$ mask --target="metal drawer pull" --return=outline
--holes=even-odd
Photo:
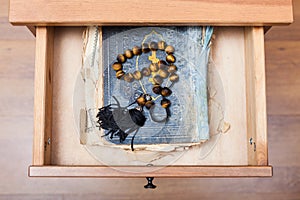
[[[155,189],[157,186],[152,183],[152,182],[154,178],[155,177],[146,177],[147,181],[148,181],[147,185],[144,186],[145,189]]]

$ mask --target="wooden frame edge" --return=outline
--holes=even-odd
[[[266,101],[266,87],[265,72],[264,29],[263,27],[245,27],[245,59],[246,91],[246,107],[247,127],[248,149],[248,165],[268,165],[268,155],[267,132],[267,124]]]
[[[52,72],[53,60],[54,38],[54,27],[36,27],[36,50],[35,71],[34,94],[34,130],[33,153],[33,165],[42,165],[50,163],[51,159],[51,145],[52,117]]]
[[[47,6],[44,1],[33,0],[29,3],[21,0],[10,0],[9,21],[15,25],[61,26],[95,25],[139,25],[143,24],[154,25],[201,25],[208,25],[252,26],[267,26],[274,25],[289,24],[293,22],[293,17],[292,0],[268,1],[262,1],[261,4],[250,1],[220,1],[214,2],[196,1],[178,1],[162,10],[157,12],[155,16],[151,15],[145,15],[144,12],[136,12],[143,9],[146,2],[148,7],[156,7],[161,3],[167,3],[167,1],[163,2],[157,0],[140,2],[131,0],[124,1],[101,1],[97,0],[91,1],[84,1],[76,0],[71,2],[67,0],[63,1],[59,1],[47,2]],[[111,15],[114,17],[109,17]]]
[[[105,178],[128,178],[151,177],[176,178],[188,178],[221,177],[233,178],[234,177],[270,177],[273,175],[272,166],[179,166],[157,167],[145,167],[133,166],[129,167],[123,166],[112,167],[104,166],[30,166],[28,173],[29,177],[82,177]]]
[[[245,47],[251,47],[244,53],[251,56],[246,60],[246,73],[252,74],[246,85],[250,85],[253,93],[250,103],[255,102],[253,115],[246,116],[254,119],[255,124],[253,132],[256,138],[258,133],[259,139],[263,145],[257,144],[257,152],[250,155],[255,155],[254,162],[249,162],[249,165],[256,165],[254,166],[181,166],[159,167],[152,167],[153,171],[149,172],[146,167],[119,167],[97,166],[45,166],[51,163],[51,144],[47,142],[50,137],[51,140],[52,106],[52,76],[53,54],[53,49],[54,27],[37,27],[36,69],[35,74],[36,78],[35,83],[35,114],[34,153],[33,166],[30,165],[28,175],[31,177],[94,177],[105,178],[112,177],[131,178],[144,177],[148,176],[173,178],[186,177],[196,178],[207,177],[268,177],[272,176],[272,167],[267,165],[268,162],[266,133],[265,96],[261,102],[256,102],[257,96],[265,95],[265,86],[264,57],[261,53],[264,49],[263,27],[245,27]],[[264,83],[262,87],[258,87],[260,84],[256,81],[260,81]],[[264,111],[258,113],[257,106]],[[137,173],[127,172],[136,169]],[[263,132],[257,132],[262,128]]]

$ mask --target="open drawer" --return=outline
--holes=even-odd
[[[34,107],[34,130],[33,163],[29,168],[29,176],[36,177],[146,177],[257,177],[272,176],[272,168],[268,163],[265,79],[264,50],[264,37],[265,25],[292,23],[291,1],[262,1],[258,3],[254,1],[232,2],[228,1],[212,2],[197,1],[193,2],[176,1],[162,13],[158,12],[155,16],[150,16],[134,11],[142,9],[143,3],[136,4],[132,1],[120,2],[93,1],[87,2],[74,1],[69,12],[65,10],[65,1],[46,4],[39,1],[32,0],[33,3],[24,3],[18,0],[11,1],[10,19],[12,23],[29,26],[36,34],[35,100]],[[228,127],[218,137],[204,143],[198,147],[184,149],[184,154],[167,166],[146,165],[107,165],[98,160],[79,142],[78,131],[73,119],[73,99],[74,87],[81,65],[83,25],[99,25],[130,25],[149,26],[210,24],[215,25],[215,37],[211,47],[211,63],[217,74],[218,80],[222,86],[222,118]],[[199,158],[198,154],[203,148],[207,149]],[[125,7],[120,8],[117,3],[122,3]],[[32,8],[25,8],[30,5],[37,12],[32,12]],[[156,5],[156,1],[146,3]],[[116,18],[113,13],[121,13]],[[172,13],[167,18],[164,13]],[[128,10],[125,15],[122,9]],[[272,13],[279,13],[275,17]]]

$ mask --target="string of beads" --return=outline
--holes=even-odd
[[[178,81],[179,77],[177,73],[177,66],[173,64],[176,62],[176,58],[174,55],[175,49],[172,45],[168,45],[163,41],[157,42],[153,41],[149,43],[144,43],[140,46],[135,46],[131,49],[125,50],[123,54],[118,54],[117,58],[117,62],[113,63],[112,68],[116,73],[116,77],[130,83],[136,80],[140,80],[144,77],[149,77],[151,74],[154,75],[152,79],[153,81],[153,86],[152,90],[154,94],[160,95],[164,98],[161,101],[161,106],[166,109],[170,108],[171,101],[165,97],[172,95],[172,90],[168,87],[162,87],[164,80],[168,78],[170,82],[174,83]],[[135,56],[139,56],[143,54],[149,53],[151,50],[152,52],[159,51],[165,51],[166,55],[165,61],[160,59],[157,63],[153,62],[147,67],[143,68],[141,71],[137,70],[132,73],[126,73],[123,68],[123,64],[129,59],[131,59]],[[155,104],[152,97],[148,94],[142,94],[136,99],[136,103],[140,106],[149,109]]]

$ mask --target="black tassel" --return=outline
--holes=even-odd
[[[169,121],[168,120],[171,116],[171,112],[169,107],[166,107],[168,108],[164,108],[166,109],[167,119],[165,120]]]
[[[109,105],[99,109],[99,111],[97,115],[99,127],[109,131],[104,135],[106,136],[110,134],[111,134],[110,136],[111,140],[114,136],[119,136],[120,140],[120,142],[123,142],[126,138],[128,135],[121,129],[119,127],[114,118],[112,110],[111,105]]]
[[[136,109],[131,109],[130,108],[129,113],[133,122],[139,126],[141,127],[144,126],[146,119],[146,118],[142,112],[143,111],[140,111]]]
[[[134,139],[138,131],[137,129],[133,136],[131,140],[131,150],[134,151],[134,146],[133,148],[134,140]]]
[[[144,112],[137,109],[138,108],[129,110],[126,108],[122,108],[119,103],[117,99],[114,97],[115,101],[116,99],[117,104],[114,104],[118,107],[112,107],[112,105],[110,105],[100,108],[98,113],[96,117],[98,118],[97,123],[99,124],[99,128],[101,128],[109,131],[103,136],[108,136],[110,133],[110,137],[112,140],[114,136],[118,136],[120,140],[120,143],[122,143],[130,133],[136,131],[132,138],[131,143],[131,148],[134,152],[133,143],[134,138],[140,127],[144,126],[146,119],[146,118],[143,113]]]

